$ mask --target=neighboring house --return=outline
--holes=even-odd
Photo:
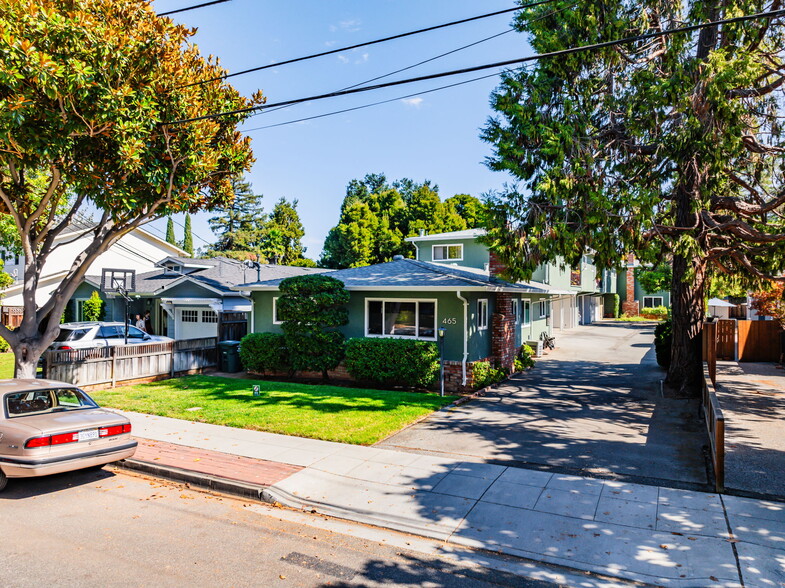
[[[248,292],[239,292],[233,288],[256,278],[273,279],[324,271],[308,268],[272,265],[262,265],[256,270],[239,261],[223,257],[200,259],[170,256],[158,261],[155,270],[137,274],[128,312],[132,316],[150,311],[154,334],[167,336],[178,340],[211,337],[217,337],[221,340],[238,339],[246,334],[252,308]],[[100,292],[100,276],[89,276],[78,292],[81,298],[88,297],[96,289],[107,301],[105,316],[107,320],[124,320],[125,301],[122,297],[105,295]]]
[[[583,258],[579,267],[569,268],[558,262],[541,265],[533,274],[531,283],[544,289],[563,292],[552,297],[548,314],[552,319],[551,326],[556,332],[603,319],[604,294],[616,292],[615,273],[608,270],[598,271],[591,255],[587,254]],[[478,243],[477,239],[486,234],[482,228],[407,238],[416,248],[416,259],[422,261],[488,270],[491,256],[487,246]]]
[[[511,283],[499,278],[504,268],[485,246],[475,242],[481,231],[471,230],[409,238],[417,250],[417,260],[408,259],[398,256],[391,262],[364,267],[333,271],[327,274],[342,281],[350,294],[348,324],[340,329],[346,337],[395,337],[437,341],[439,328],[446,329],[444,347],[446,387],[452,390],[471,388],[473,363],[486,360],[511,369],[516,351],[522,343],[538,341],[541,332],[551,332],[553,309],[558,310],[558,328],[567,328],[577,323],[583,311],[588,322],[594,310],[594,300],[580,300],[586,311],[579,310],[577,298],[598,298],[602,309],[602,300],[597,291],[594,270],[587,264],[571,277],[569,273],[554,269],[543,276],[552,282]],[[235,290],[250,291],[254,309],[252,332],[280,332],[280,321],[277,312],[280,279],[238,285]]]
[[[100,276],[104,268],[118,268],[134,270],[140,273],[155,269],[157,261],[165,257],[187,255],[185,251],[157,237],[142,229],[135,229],[123,237],[105,252],[100,255],[88,270],[89,274]],[[36,299],[39,306],[46,301],[65,276],[78,255],[83,252],[92,240],[92,234],[85,234],[86,227],[74,227],[59,235],[55,242],[56,247],[48,257],[41,273]],[[5,262],[4,272],[9,273],[17,282],[4,291],[1,303],[3,307],[22,307],[24,303],[22,296],[24,264],[24,256],[2,251]],[[81,301],[89,296],[89,291],[85,297],[75,295],[72,299],[74,303],[74,316],[79,317],[81,310]]]
[[[636,269],[640,267],[640,263],[635,259],[633,255],[629,253],[625,266],[626,270],[618,275],[617,289],[621,302],[621,312],[628,315],[635,316],[641,313],[644,308],[652,308],[660,306],[670,307],[670,291],[647,292],[636,277]]]

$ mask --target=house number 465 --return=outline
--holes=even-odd
[[[457,324],[457,319],[455,318],[445,318],[442,320],[442,324],[447,325],[453,325]]]

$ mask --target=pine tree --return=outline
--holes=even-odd
[[[262,195],[253,194],[250,183],[243,177],[232,179],[232,187],[234,198],[231,204],[220,210],[218,215],[208,220],[211,229],[218,237],[218,241],[210,248],[210,252],[215,253],[247,251],[250,244],[259,241],[259,232],[264,228],[267,219],[262,207]]]
[[[174,223],[172,217],[168,217],[167,223],[166,236],[166,242],[173,245],[177,245],[177,240],[175,234]]]
[[[193,257],[194,251],[192,228],[192,223],[190,214],[186,213],[184,225],[184,231],[183,248],[189,255]]]

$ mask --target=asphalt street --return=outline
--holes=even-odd
[[[55,587],[116,586],[444,586],[556,586],[560,584],[520,578],[516,574],[470,562],[457,564],[443,553],[406,549],[424,540],[357,526],[362,533],[345,534],[285,519],[293,513],[269,506],[189,490],[184,486],[108,469],[80,472],[33,480],[13,481],[0,496],[0,535],[5,543],[0,551],[0,575],[4,587],[51,586]]]

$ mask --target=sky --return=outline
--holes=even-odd
[[[491,70],[292,106],[275,112],[263,112],[247,120],[241,128],[251,138],[256,161],[248,177],[255,193],[264,195],[264,209],[269,212],[280,197],[299,200],[298,208],[305,230],[306,256],[318,260],[328,230],[336,224],[347,183],[370,173],[384,173],[390,181],[406,177],[418,181],[430,180],[438,185],[443,199],[462,192],[479,197],[511,180],[506,174],[490,171],[483,163],[492,149],[478,137],[491,111],[488,98],[500,79],[495,77],[415,97],[401,98],[406,95],[501,71]],[[172,15],[176,21],[198,29],[193,39],[204,55],[215,55],[231,73],[516,6],[513,0],[303,0],[296,2],[271,2],[259,0],[233,0],[225,3]],[[509,30],[513,12],[474,22],[232,78],[231,83],[247,97],[260,88],[270,103],[334,91],[375,78]],[[522,57],[531,54],[523,35],[514,31],[378,81],[390,81]],[[193,217],[194,244],[197,248],[215,240],[207,222],[213,213],[199,213]],[[258,128],[394,98],[387,104],[272,128]],[[199,4],[204,0],[155,0],[154,7],[161,12]],[[153,233],[163,236],[166,220],[158,220],[150,226]],[[182,226],[175,227],[180,239]],[[182,216],[174,220],[182,225]]]

